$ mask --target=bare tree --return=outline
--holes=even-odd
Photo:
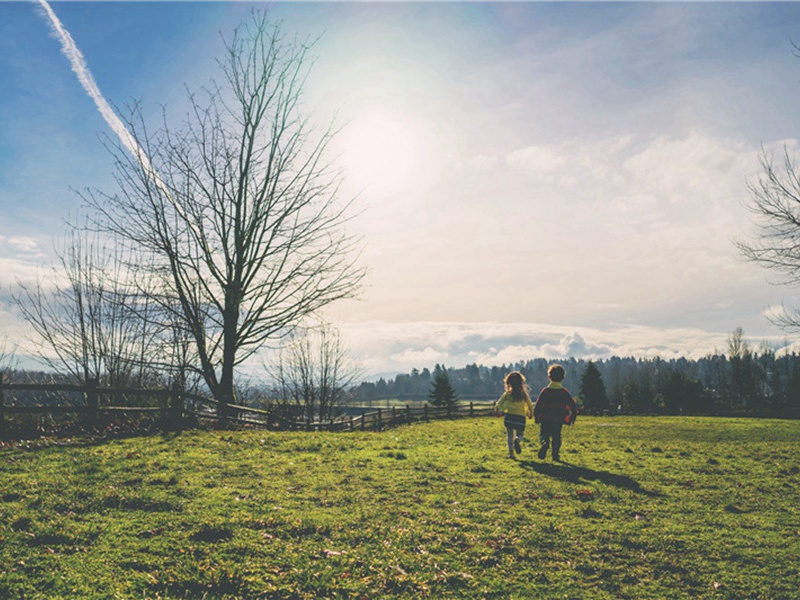
[[[780,283],[787,285],[800,285],[800,174],[795,161],[788,149],[784,148],[782,160],[778,166],[766,151],[761,155],[761,173],[757,181],[749,184],[751,200],[749,208],[755,216],[759,234],[756,240],[738,240],[734,242],[744,257],[778,274]],[[790,329],[800,329],[800,309],[784,307],[781,311],[774,312],[770,318],[777,324]]]
[[[6,334],[0,337],[0,375],[13,370],[18,366],[18,360],[16,355],[17,345],[10,340]],[[6,306],[13,303],[8,301],[13,298],[7,294],[0,284],[0,314],[6,313]]]
[[[11,343],[6,336],[0,338],[0,375],[7,373],[15,369],[18,363],[16,355],[16,346]]]
[[[338,330],[326,323],[319,323],[313,327],[297,332],[291,336],[287,344],[281,349],[275,365],[270,369],[279,408],[288,413],[293,407],[302,412],[306,419],[313,420],[316,416],[324,420],[335,416],[336,408],[342,405],[347,397],[349,388],[354,384],[360,373],[358,366],[349,355]]]
[[[744,337],[742,328],[736,328],[728,340],[728,356],[731,369],[731,375],[733,387],[734,404],[735,408],[751,408],[756,404],[757,386],[756,369],[757,371],[756,355],[748,342]]]
[[[57,252],[59,264],[51,268],[49,275],[31,284],[20,283],[20,290],[14,298],[19,311],[35,332],[40,359],[55,372],[65,372],[83,382],[94,378],[111,387],[142,386],[154,382],[159,330],[155,328],[154,307],[147,299],[130,295],[125,284],[125,260],[117,248],[110,248],[97,237],[73,228]]]
[[[327,147],[334,133],[331,128],[315,133],[310,118],[300,112],[310,44],[285,39],[279,25],[271,25],[263,14],[254,12],[251,20],[235,32],[220,63],[223,84],[212,83],[201,98],[190,94],[191,109],[184,124],[176,131],[165,116],[160,128],[151,135],[137,106],[126,122],[140,152],[128,152],[123,144],[108,144],[114,157],[118,191],[114,194],[93,191],[84,196],[96,213],[96,224],[148,258],[133,268],[140,272],[135,279],[155,282],[157,290],[149,295],[193,341],[199,373],[220,405],[220,417],[227,416],[226,406],[234,401],[234,369],[260,349],[267,340],[282,337],[307,316],[337,300],[354,296],[365,272],[355,264],[357,240],[345,232],[350,202],[339,202],[339,172],[326,161]]]

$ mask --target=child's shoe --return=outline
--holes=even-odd
[[[519,438],[515,438],[513,443],[514,445],[514,449],[517,454],[521,454],[522,450]]]
[[[542,446],[538,452],[538,458],[542,460],[546,458],[548,448],[546,447],[548,446]]]

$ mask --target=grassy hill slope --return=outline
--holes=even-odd
[[[419,424],[377,433],[188,432],[174,437],[150,437],[91,444],[76,440],[66,446],[0,449],[0,598],[446,598],[798,598],[800,576],[800,421],[618,417],[580,419],[574,428],[565,429],[564,464],[538,460],[530,445],[517,461],[507,460],[501,420],[489,418]]]

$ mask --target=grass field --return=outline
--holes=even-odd
[[[800,421],[618,417],[582,419],[565,431],[564,464],[538,460],[529,446],[516,462],[507,458],[501,420],[490,418],[419,424],[376,433],[187,432],[177,436],[136,438],[93,444],[82,440],[0,449],[0,598],[618,598],[799,598],[800,584]]]

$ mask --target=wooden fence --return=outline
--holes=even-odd
[[[211,398],[186,392],[176,386],[171,389],[118,389],[99,387],[96,380],[89,380],[84,385],[60,384],[6,383],[0,378],[0,437],[8,434],[8,419],[16,415],[77,415],[88,427],[96,424],[102,416],[125,415],[148,415],[160,421],[163,429],[169,431],[179,431],[191,423],[207,422],[224,425],[235,425],[285,430],[334,431],[378,430],[406,423],[439,419],[493,415],[493,404],[472,402],[446,407],[438,407],[429,405],[368,409],[358,416],[345,416],[325,421],[308,421],[288,419],[275,412],[241,405],[227,405],[225,415],[221,415],[219,402]],[[21,392],[43,395],[49,399],[48,403],[19,402],[15,397]],[[136,398],[148,400],[136,404]]]
[[[359,416],[346,416],[324,421],[295,421],[281,418],[277,428],[313,431],[337,431],[378,430],[398,425],[421,421],[488,416],[494,414],[493,404],[478,404],[470,401],[468,404],[458,404],[446,407],[433,406],[426,403],[421,406],[409,405],[366,410]],[[254,425],[264,423],[258,419],[253,420],[247,413],[273,419],[277,417],[268,412],[240,406],[229,407],[239,412],[236,422]]]

